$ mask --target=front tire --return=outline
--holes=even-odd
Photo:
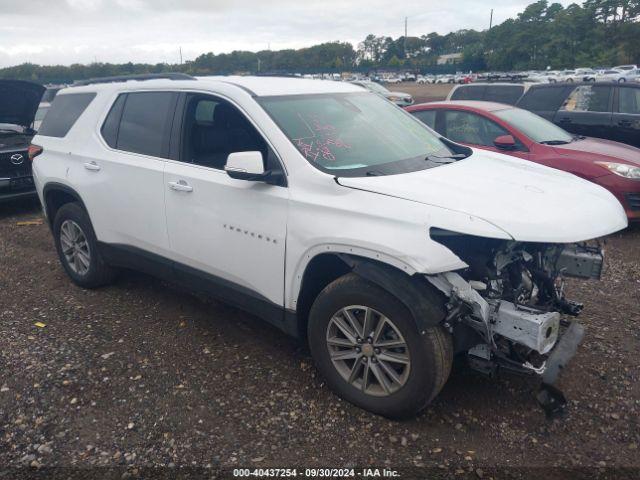
[[[365,280],[354,273],[350,273],[334,281],[319,294],[310,310],[308,337],[311,352],[318,369],[334,392],[344,399],[366,410],[391,418],[406,418],[414,415],[424,408],[440,392],[450,373],[452,361],[452,343],[450,335],[439,326],[428,328],[424,334],[420,334],[411,313],[398,299],[382,288]]]
[[[67,274],[76,285],[85,288],[94,288],[111,283],[117,272],[106,263],[99,252],[97,240],[88,215],[84,209],[76,203],[69,203],[64,205],[57,211],[53,224],[53,233],[56,247],[60,261]]]

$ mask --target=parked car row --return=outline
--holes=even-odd
[[[448,379],[454,356],[466,357],[472,367],[487,374],[505,370],[542,378],[538,401],[552,413],[563,406],[565,399],[553,385],[583,338],[583,327],[561,315],[577,316],[583,306],[566,297],[564,277],[599,278],[604,266],[600,246],[583,242],[624,229],[628,223],[620,202],[605,188],[555,168],[456,142],[437,133],[376,93],[346,82],[257,77],[195,78],[183,74],[95,80],[59,92],[30,147],[35,182],[62,266],[74,284],[92,289],[112,282],[119,268],[136,268],[207,293],[256,314],[291,335],[306,341],[320,373],[337,394],[358,406],[389,417],[411,416],[433,400]],[[435,114],[435,126],[443,121],[451,137],[468,130],[468,121]],[[530,141],[513,130],[513,141],[503,137],[501,145]]]
[[[482,84],[462,85],[455,87],[449,94],[446,100],[479,100],[511,104],[533,112],[555,123],[570,133],[608,139],[640,147],[640,85],[635,83],[625,83],[610,82],[606,83],[583,83],[577,84],[567,83],[545,84]]]
[[[620,143],[573,134],[566,131],[532,112],[504,104],[484,101],[451,101],[428,103],[409,107],[408,111],[438,133],[449,139],[469,146],[506,154],[568,172],[591,181],[611,191],[624,207],[629,221],[640,221],[640,149]]]

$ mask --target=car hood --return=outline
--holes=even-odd
[[[41,85],[31,82],[12,80],[0,80],[0,123],[13,124],[27,127],[32,124],[41,99],[43,94],[46,89]]]
[[[514,240],[535,242],[566,243],[582,241],[603,236],[625,228],[627,224],[627,218],[621,205],[610,192],[597,185],[565,172],[504,155],[474,150],[474,154],[463,160],[433,168],[411,173],[376,177],[338,177],[338,183],[347,187],[395,197],[460,212],[489,222],[509,234]],[[448,225],[433,225],[447,230]]]
[[[583,152],[601,156],[610,157],[606,160],[616,161],[617,160],[640,167],[640,149],[635,147],[613,141],[594,138],[586,138],[581,140],[576,141],[560,146],[554,147],[555,151],[563,155],[571,155],[577,152]],[[604,160],[601,158],[594,158],[594,160]]]
[[[411,95],[403,92],[390,91],[384,96],[390,97],[409,98],[411,98]]]

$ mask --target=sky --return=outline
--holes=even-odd
[[[300,48],[328,41],[349,41],[356,46],[368,33],[396,37],[404,35],[404,17],[408,17],[408,36],[418,36],[435,31],[442,34],[461,29],[485,29],[489,26],[490,10],[494,8],[494,25],[515,16],[535,0],[493,0],[489,2],[474,0],[402,0],[398,2],[377,0],[0,0],[0,68],[28,62],[46,65],[101,62],[178,63],[181,47],[183,60],[192,60],[202,53],[212,52],[217,54],[237,50],[259,51],[269,49]],[[572,2],[559,0],[565,6]]]

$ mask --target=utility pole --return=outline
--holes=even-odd
[[[408,17],[405,16],[405,20],[404,31],[405,29],[404,36],[404,40],[403,45],[404,55],[406,59],[407,57],[407,53],[406,49],[407,43],[407,31]]]
[[[257,58],[258,68],[258,73],[260,73],[261,65],[261,61],[259,57]]]
[[[179,47],[179,53],[180,61],[180,65],[184,64],[183,63],[183,60],[182,51],[181,47]]]
[[[490,20],[489,31],[492,27],[493,11],[493,9],[491,9],[490,18]]]

